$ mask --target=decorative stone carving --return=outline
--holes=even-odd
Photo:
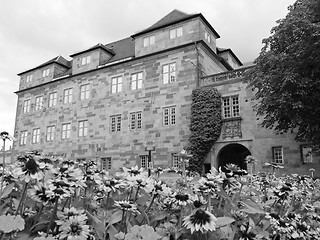
[[[241,119],[231,119],[223,122],[222,131],[222,136],[224,139],[228,137],[232,138],[237,137],[242,137],[241,124]]]

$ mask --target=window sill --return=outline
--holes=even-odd
[[[242,120],[242,117],[240,116],[238,117],[224,118],[223,117],[222,122],[232,121],[241,120]]]

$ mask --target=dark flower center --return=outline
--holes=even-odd
[[[34,174],[38,172],[38,165],[33,158],[28,158],[30,159],[26,162],[25,166],[26,170],[32,174]]]
[[[198,200],[195,200],[197,201],[193,201],[195,202],[193,203],[196,208],[197,208],[201,207],[202,203]]]
[[[198,209],[194,214],[190,216],[190,222],[194,225],[198,224],[199,225],[203,225],[209,222],[210,222],[210,216],[203,210],[202,209]]]
[[[69,227],[71,227],[71,231],[72,233],[76,233],[80,230],[78,225],[77,224],[73,224]]]
[[[178,200],[181,201],[187,201],[189,198],[189,196],[184,194],[178,194],[174,197]]]

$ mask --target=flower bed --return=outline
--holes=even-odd
[[[248,174],[234,165],[228,165],[225,172],[214,169],[203,177],[173,174],[180,177],[170,177],[172,170],[156,169],[150,178],[147,172],[135,167],[129,169],[123,168],[123,172],[110,176],[105,172],[99,171],[93,161],[77,163],[62,159],[51,159],[32,154],[18,157],[17,162],[3,170],[1,181],[0,208],[0,239],[32,239],[36,240],[51,239],[86,240],[92,239],[129,240],[142,239],[146,240],[209,239],[320,239],[320,181],[308,176],[290,176],[276,177],[272,174],[261,173],[257,175]]]

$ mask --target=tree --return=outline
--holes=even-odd
[[[264,116],[262,126],[268,128],[273,128],[279,133],[291,132],[295,134],[297,141],[311,144],[316,151],[320,149],[320,0],[297,0],[293,5],[288,8],[289,12],[285,18],[277,21],[277,25],[271,30],[271,36],[261,41],[264,45],[258,57],[254,62],[255,66],[248,71],[246,76],[249,81],[251,87],[256,90],[254,99],[257,100],[256,109],[258,115]]]

